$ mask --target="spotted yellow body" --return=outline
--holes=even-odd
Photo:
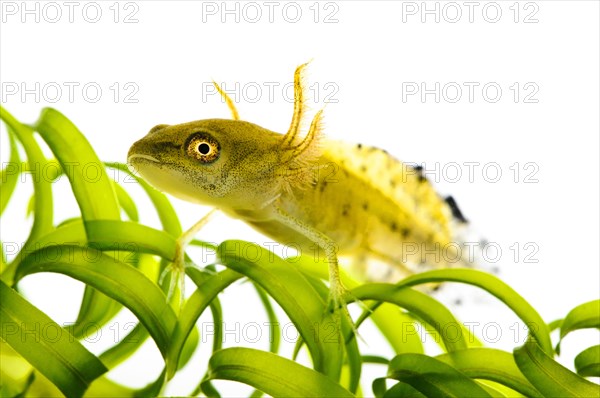
[[[280,134],[239,119],[236,108],[223,92],[233,115],[233,120],[210,119],[169,126],[160,124],[130,148],[128,163],[155,187],[183,199],[213,206],[233,217],[242,220],[264,234],[280,242],[301,249],[304,253],[324,255],[329,263],[331,302],[343,304],[344,289],[339,280],[338,257],[349,259],[356,269],[369,279],[369,267],[373,260],[387,264],[389,271],[382,275],[387,279],[400,277],[430,267],[450,266],[443,256],[430,255],[445,248],[455,239],[455,226],[464,221],[455,205],[438,195],[419,169],[403,164],[382,150],[362,145],[328,140],[321,135],[321,111],[316,114],[306,134],[301,133],[305,114],[302,78],[303,64],[295,72],[295,103],[291,126],[286,134]]]

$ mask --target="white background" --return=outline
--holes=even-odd
[[[206,87],[215,78],[235,99],[242,118],[279,132],[285,132],[292,114],[291,91],[283,91],[296,66],[313,58],[307,75],[316,110],[326,105],[326,134],[331,138],[380,146],[404,161],[422,163],[441,193],[453,195],[477,232],[502,248],[497,263],[501,278],[524,296],[547,321],[563,317],[572,307],[600,296],[598,243],[599,165],[599,5],[595,1],[474,2],[471,9],[465,2],[320,2],[273,3],[213,2],[75,2],[71,17],[66,3],[26,2],[31,14],[24,13],[22,2],[3,1],[0,37],[1,102],[19,121],[34,122],[43,106],[57,107],[81,129],[102,159],[125,162],[128,147],[158,123],[174,124],[204,118],[229,117],[226,106]],[[513,326],[517,319],[493,298],[460,286],[452,294],[471,297],[455,310],[463,322],[480,322],[478,331],[495,321],[502,335],[497,347],[510,350],[525,339],[524,331]],[[29,277],[21,284],[26,295],[60,323],[74,320],[81,284],[46,274]],[[226,345],[244,344],[244,325],[251,321],[263,322],[263,312],[249,284],[229,287],[223,303],[231,331]],[[162,366],[157,350],[149,343],[143,353],[110,374],[114,379],[139,387],[156,377]],[[28,180],[20,185],[1,226],[3,242],[21,242],[31,222],[23,223],[25,204],[31,192]],[[230,237],[265,242],[240,223],[219,217],[198,238],[219,242]],[[203,344],[201,352],[168,391],[184,395],[204,371],[210,344]],[[575,354],[599,339],[596,333],[580,332],[586,339],[566,340],[562,360],[570,368]],[[186,228],[209,209],[174,200]],[[377,333],[365,330],[366,352],[391,355]],[[74,201],[64,194],[56,202],[57,221],[77,214]],[[407,88],[432,89],[439,83],[439,103],[434,95],[407,95]],[[143,222],[158,226],[151,209],[141,209]],[[107,347],[100,342],[87,342],[88,348],[97,354]],[[6,133],[2,132],[2,162],[7,161]],[[470,178],[466,162],[479,162]],[[230,393],[240,393],[240,386],[226,383]],[[67,84],[77,84],[71,99]],[[375,367],[373,375],[383,375],[384,369]],[[468,85],[475,86],[471,102]],[[463,90],[456,102],[456,86]],[[34,92],[23,97],[23,87]],[[263,337],[257,347],[268,347]],[[493,332],[483,340],[495,341]],[[503,173],[495,183],[497,168]],[[95,86],[103,91],[96,99]]]

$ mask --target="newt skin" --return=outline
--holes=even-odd
[[[252,123],[240,120],[231,100],[217,87],[229,104],[234,120],[210,119],[174,125],[158,125],[143,138],[133,144],[128,155],[128,163],[154,187],[185,200],[215,207],[232,217],[244,221],[268,237],[311,254],[317,249],[329,262],[330,300],[340,307],[346,292],[339,279],[338,257],[348,259],[354,270],[368,279],[395,280],[426,269],[470,265],[460,258],[456,260],[458,243],[457,232],[466,222],[453,199],[440,196],[421,172],[421,168],[407,165],[397,160],[383,150],[363,145],[324,139],[321,126],[322,110],[316,114],[306,135],[300,134],[305,114],[302,75],[305,65],[301,65],[295,72],[295,103],[291,126],[286,134],[279,134]],[[382,276],[368,275],[372,262],[382,262],[389,266]]]

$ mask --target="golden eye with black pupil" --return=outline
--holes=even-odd
[[[208,134],[203,132],[199,132],[191,135],[187,140],[186,149],[188,155],[197,160],[203,163],[211,163],[218,159],[220,152],[220,143]]]

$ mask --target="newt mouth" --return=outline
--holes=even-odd
[[[127,161],[128,163],[132,163],[133,160],[137,158],[143,159],[156,163],[160,163],[160,161],[154,157],[149,155],[141,154],[131,154],[133,155],[129,155]]]

